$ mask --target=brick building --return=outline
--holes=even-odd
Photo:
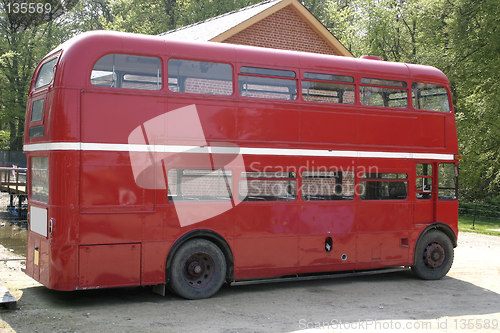
[[[171,39],[220,42],[225,43],[248,45],[280,49],[292,50],[346,56],[353,56],[298,0],[269,0],[250,6],[184,27],[161,34],[164,38]]]

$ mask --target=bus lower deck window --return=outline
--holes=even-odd
[[[277,171],[275,172],[253,171],[251,172],[242,172],[241,179],[239,185],[239,194],[240,200],[247,201],[284,201],[295,200],[296,196],[296,174],[293,172],[283,172]]]
[[[438,198],[441,200],[456,200],[458,197],[458,192],[457,181],[458,175],[457,169],[454,163],[441,163],[438,167]]]
[[[223,169],[214,170],[194,169],[170,169],[167,174],[168,182],[168,197],[170,201],[227,201],[231,199],[232,195],[232,171]]]
[[[301,188],[302,192],[302,198],[307,201],[328,200],[352,200],[354,197],[354,172],[350,171],[304,171],[302,174],[302,184]]]
[[[407,198],[408,178],[407,174],[403,173],[366,173],[362,175],[362,180],[360,183],[360,198],[363,200],[403,200]]]
[[[416,170],[416,191],[417,191],[416,195],[417,199],[428,199],[432,198],[433,171],[432,164],[428,163],[418,163]]]

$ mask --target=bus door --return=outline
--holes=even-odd
[[[408,195],[408,173],[387,169],[377,168],[377,172],[358,172],[359,178],[359,200],[356,216],[356,223],[358,235],[357,258],[359,263],[372,263],[379,266],[381,262],[398,265],[408,260],[408,237],[412,216],[411,201]],[[362,268],[371,268],[364,264]]]
[[[299,223],[299,262],[301,267],[306,267],[314,271],[331,270],[333,265],[341,265],[347,269],[356,261],[355,222],[354,187],[354,170],[321,171],[309,170],[301,172],[301,197],[304,202]]]
[[[267,168],[262,171],[255,170],[259,164],[253,162],[249,156],[247,162],[247,169],[239,174],[238,191],[235,200],[236,207],[232,210],[233,214],[235,249],[235,262],[239,268],[235,273],[236,278],[250,278],[270,276],[277,274],[287,275],[296,272],[298,244],[297,235],[297,222],[300,206],[297,202],[297,176],[296,172],[281,171],[285,168],[278,168],[274,171]],[[267,165],[277,165],[282,161],[286,162],[291,161],[279,156],[267,159]]]
[[[415,175],[416,189],[416,193],[414,215],[414,224],[428,224],[436,221],[436,201],[435,180],[434,173],[436,165],[435,163],[423,162],[417,162]]]
[[[437,188],[436,219],[437,221],[452,225],[458,220],[458,166],[452,162],[438,164],[436,173],[437,177]]]

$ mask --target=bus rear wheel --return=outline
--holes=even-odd
[[[225,280],[227,266],[224,255],[218,246],[208,240],[202,239],[196,239],[188,241],[182,245],[174,255],[170,269],[170,278],[169,285],[170,289],[178,295],[187,299],[199,299],[211,297],[220,289]]]
[[[454,252],[452,243],[448,236],[439,230],[431,230],[422,236],[416,247],[414,267],[413,265],[412,269],[418,277],[425,280],[435,280],[440,279],[446,275],[450,269],[452,265],[454,257]]]

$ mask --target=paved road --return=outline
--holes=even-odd
[[[358,332],[408,331],[419,332],[494,332],[493,327],[500,327],[500,237],[461,233],[454,264],[448,276],[438,281],[424,281],[414,278],[409,272],[395,273],[375,276],[329,280],[293,282],[251,286],[225,287],[213,298],[199,301],[188,301],[172,296],[163,297],[153,294],[146,288],[131,288],[74,292],[67,293],[51,291],[39,285],[22,273],[19,262],[0,263],[0,284],[7,286],[18,300],[18,311],[0,310],[0,328],[7,332],[188,332],[288,332],[292,331],[335,332],[353,331]],[[0,256],[7,254],[4,249],[0,249]]]

